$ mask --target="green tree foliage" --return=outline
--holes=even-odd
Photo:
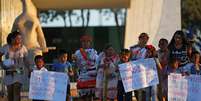
[[[181,0],[182,6],[181,4],[182,9],[181,7],[182,15],[182,26],[183,28],[187,28],[189,26],[194,25],[201,26],[201,22],[200,24],[201,20],[201,0]]]

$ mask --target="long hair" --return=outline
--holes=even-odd
[[[169,49],[173,49],[171,48],[174,47],[175,41],[174,39],[175,35],[180,35],[182,38],[182,43],[183,45],[187,45],[187,40],[185,35],[183,31],[181,30],[177,30],[174,34],[168,46]]]

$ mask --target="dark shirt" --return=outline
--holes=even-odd
[[[170,54],[169,57],[170,55],[169,59],[173,58],[177,58],[180,59],[181,64],[178,66],[180,67],[185,65],[190,62],[190,60],[187,53],[187,47],[185,46],[184,46],[179,49],[174,48],[176,47],[172,47],[170,50]]]

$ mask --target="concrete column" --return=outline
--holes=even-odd
[[[175,31],[176,30],[181,28],[181,21],[180,0],[131,0],[131,7],[129,8],[128,9],[127,17],[125,38],[124,47],[128,48],[129,47],[135,44],[137,44],[138,40],[138,37],[140,33],[144,32],[149,34],[150,38],[148,43],[151,44],[152,44],[157,47],[157,46],[159,39],[163,37],[168,39],[169,40],[171,39],[173,34]]]
[[[6,43],[6,38],[8,34],[9,33],[10,33],[13,23],[15,19],[22,11],[22,7],[21,0],[1,0],[0,3],[1,1],[0,17],[1,15],[0,22],[1,22],[0,25],[1,23],[0,28],[0,44],[2,45]]]

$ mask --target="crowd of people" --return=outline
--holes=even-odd
[[[163,38],[160,39],[158,45],[159,49],[158,50],[152,45],[148,45],[149,35],[146,33],[141,33],[138,38],[138,43],[130,47],[130,49],[123,49],[119,52],[115,51],[114,47],[110,43],[106,44],[103,50],[99,54],[92,46],[93,39],[91,35],[85,34],[80,38],[81,46],[78,50],[76,50],[73,56],[75,62],[69,62],[68,59],[69,54],[63,49],[59,50],[57,57],[53,62],[51,68],[46,69],[45,61],[42,55],[35,56],[34,60],[35,64],[34,66],[30,65],[30,60],[29,62],[27,58],[29,53],[26,47],[22,44],[22,40],[20,32],[16,31],[9,34],[7,38],[7,44],[0,48],[0,57],[4,56],[4,60],[2,60],[1,64],[6,73],[4,82],[7,87],[8,97],[8,101],[20,101],[20,92],[21,88],[25,81],[29,79],[30,73],[34,70],[48,71],[52,71],[66,73],[71,79],[76,77],[78,92],[81,101],[90,101],[95,98],[101,101],[107,101],[105,100],[113,101],[116,99],[119,101],[132,101],[133,92],[125,92],[122,80],[120,74],[118,65],[126,62],[149,58],[154,58],[157,64],[158,75],[159,79],[159,85],[157,85],[139,89],[134,91],[137,101],[167,101],[167,95],[168,89],[167,85],[168,79],[168,75],[171,73],[179,73],[185,76],[188,76],[192,74],[201,75],[200,53],[194,50],[192,46],[188,41],[183,31],[179,30],[174,33],[174,34],[169,43],[167,39]],[[69,100],[70,88],[70,84],[68,84],[67,91],[67,95],[66,100]],[[44,101],[42,100],[33,99],[33,101]]]

